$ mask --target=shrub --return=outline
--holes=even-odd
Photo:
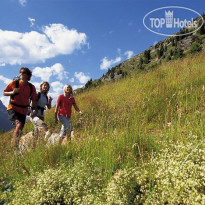
[[[202,50],[202,46],[197,42],[193,42],[190,48],[189,52],[192,53],[198,52]]]
[[[9,199],[11,200],[10,204],[20,205],[24,204],[28,205],[29,204],[75,204],[95,204],[94,201],[98,201],[100,197],[96,197],[101,193],[103,178],[101,175],[101,171],[94,168],[92,164],[76,163],[72,169],[66,170],[66,168],[50,169],[46,170],[42,173],[39,173],[34,176],[29,177],[22,182],[18,182],[14,185],[15,190],[12,197]]]
[[[175,145],[170,145],[165,148],[157,157],[153,158],[150,164],[152,168],[148,171],[144,172],[136,178],[140,186],[140,190],[143,194],[137,196],[134,203],[155,204],[205,204],[205,162],[205,146],[203,141],[198,143],[197,137],[190,135],[189,143],[186,144],[178,143]],[[150,173],[150,176],[147,174]]]

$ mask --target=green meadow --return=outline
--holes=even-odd
[[[12,131],[0,135],[0,183],[1,187],[0,198],[0,204],[92,204],[96,205],[103,204],[205,204],[205,108],[205,53],[203,51],[194,55],[188,54],[185,58],[162,63],[153,69],[145,70],[135,70],[124,78],[120,80],[89,89],[75,96],[78,105],[83,112],[81,116],[73,110],[72,123],[75,137],[70,144],[60,146],[54,145],[48,147],[43,140],[40,140],[35,150],[31,150],[19,155],[9,148]],[[54,124],[54,108],[46,112],[46,122],[49,126],[51,132],[56,133],[60,132],[60,124]],[[23,131],[22,135],[32,130],[32,125],[28,122]]]

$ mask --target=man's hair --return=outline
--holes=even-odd
[[[48,82],[47,81],[43,81],[40,85],[40,92],[42,92],[42,86],[45,84],[49,85],[48,86],[48,91],[45,93],[47,94],[50,88],[50,86]]]
[[[32,75],[32,71],[31,71],[26,67],[21,67],[19,71],[19,73],[23,70],[27,72],[28,77],[28,81],[30,81]]]

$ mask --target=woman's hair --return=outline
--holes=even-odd
[[[73,90],[71,85],[70,84],[66,84],[64,87],[63,92],[64,90],[64,94],[65,94],[65,90],[68,85],[71,89],[71,95],[73,95]]]
[[[26,67],[21,67],[19,71],[19,74],[22,70],[26,71],[26,72],[28,76],[28,81],[30,81],[32,74],[32,72]]]
[[[48,91],[45,93],[47,94],[50,88],[50,86],[48,82],[47,81],[43,81],[40,85],[40,92],[42,92],[42,86],[45,84],[47,84],[48,88]]]

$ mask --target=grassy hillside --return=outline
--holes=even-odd
[[[204,118],[205,110],[205,52],[194,55],[188,55],[183,59],[165,62],[153,69],[147,70],[136,70],[129,76],[119,81],[105,84],[100,87],[91,89],[76,96],[77,103],[84,113],[82,117],[73,111],[72,123],[76,138],[68,145],[47,147],[42,141],[35,150],[18,156],[13,154],[9,147],[11,132],[0,135],[0,181],[2,188],[0,203],[22,204],[133,204],[205,204],[205,180],[204,176],[205,162]],[[46,121],[53,132],[59,132],[61,124],[55,125],[54,120],[54,108],[46,112]],[[24,133],[31,130],[32,126],[28,123],[24,129]]]

